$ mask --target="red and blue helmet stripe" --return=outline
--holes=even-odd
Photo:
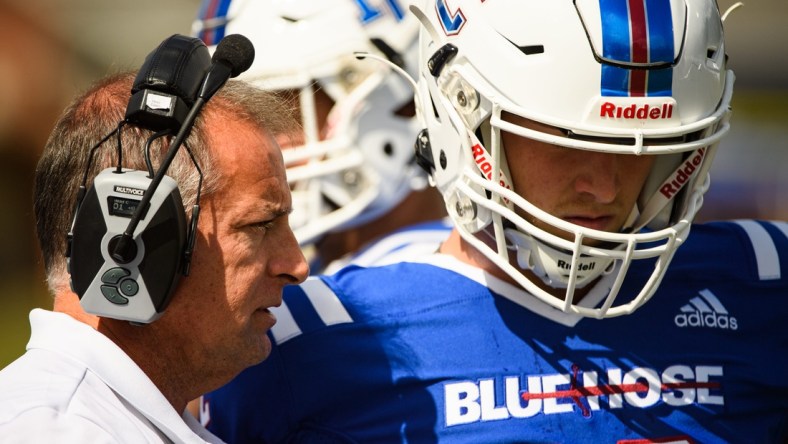
[[[216,24],[204,26],[197,36],[208,46],[215,45],[225,36],[226,26],[226,17],[232,0],[203,0],[198,13],[198,20],[211,22],[216,19]]]
[[[603,96],[643,97],[648,96],[672,96],[672,88],[674,53],[674,38],[671,5],[670,0],[599,0],[602,29],[603,60],[601,78],[601,91]]]

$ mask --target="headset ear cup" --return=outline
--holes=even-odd
[[[141,201],[140,197],[147,192],[151,180],[145,171],[124,170],[120,174],[112,167],[101,172],[85,195],[76,215],[72,229],[69,265],[72,288],[79,297],[81,305],[86,312],[104,317],[127,320],[136,323],[149,323],[158,318],[169,304],[182,272],[187,242],[187,222],[182,200],[176,182],[166,175],[152,196],[133,239],[128,260],[117,261],[113,256],[114,247]]]

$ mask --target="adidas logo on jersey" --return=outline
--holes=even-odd
[[[736,330],[738,326],[736,318],[730,315],[725,308],[713,293],[709,289],[705,289],[699,292],[699,296],[692,299],[680,309],[681,313],[677,314],[674,319],[675,323],[678,327],[700,327]]]

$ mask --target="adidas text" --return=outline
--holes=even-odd
[[[674,318],[675,324],[679,327],[702,327],[737,330],[738,326],[736,318],[731,316],[720,300],[708,289],[702,289],[697,296],[689,300],[687,304],[681,307],[680,312]]]
[[[736,318],[726,314],[714,313],[706,313],[696,312],[694,313],[681,313],[675,316],[675,324],[680,327],[714,327],[724,329],[737,330],[738,327]]]

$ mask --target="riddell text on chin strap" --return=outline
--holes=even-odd
[[[199,188],[188,225],[178,185],[166,172],[204,105],[227,81],[250,67],[254,57],[254,48],[247,38],[236,34],[223,38],[211,59],[206,46],[199,39],[178,35],[166,39],[146,59],[135,80],[125,118],[116,129],[93,147],[78,194],[74,220],[68,238],[67,254],[72,289],[79,297],[84,311],[95,315],[143,324],[157,320],[167,307],[181,275],[188,275],[199,213]],[[129,124],[156,131],[147,141],[146,152],[147,171],[122,168],[121,131]],[[113,135],[117,135],[117,166],[105,169],[97,175],[90,188],[86,190],[88,172],[95,151]],[[173,133],[174,137],[155,175],[149,156],[150,145],[156,139]],[[202,183],[202,174],[195,160],[195,167]]]

